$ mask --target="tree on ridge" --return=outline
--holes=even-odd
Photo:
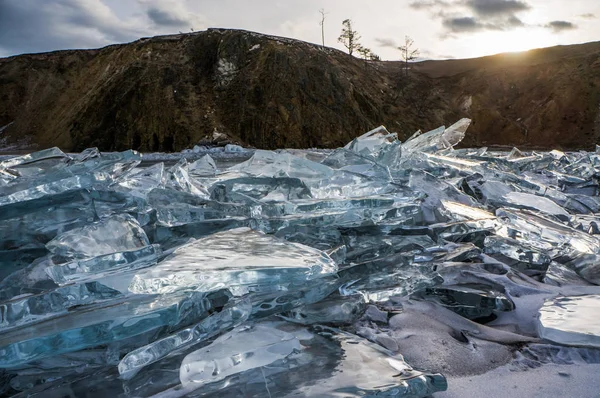
[[[361,37],[357,31],[352,30],[352,21],[349,19],[347,19],[342,22],[343,28],[338,40],[341,43],[347,48],[349,55],[353,55],[354,51],[358,50],[361,46],[359,42]]]
[[[419,54],[419,48],[413,49],[414,42],[415,41],[408,36],[405,36],[405,44],[397,48],[400,50],[402,59],[405,63],[405,72],[408,77],[408,63],[418,58]]]

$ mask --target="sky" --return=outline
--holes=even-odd
[[[320,9],[325,11],[325,46],[344,48],[337,40],[341,32],[343,19],[351,19],[354,29],[361,37],[360,43],[385,60],[399,60],[401,55],[397,48],[409,35],[414,41],[414,47],[419,49],[421,59],[467,58],[555,45],[600,41],[600,0],[341,0],[40,0],[0,0],[0,57],[65,49],[96,48],[111,44],[130,42],[142,37],[204,30],[211,27],[246,29],[263,33],[294,38],[314,43],[321,43]]]

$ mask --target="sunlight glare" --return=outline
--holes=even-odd
[[[484,32],[474,35],[467,40],[472,53],[471,57],[476,57],[486,55],[490,55],[507,52],[519,52],[542,47],[547,47],[556,45],[555,40],[549,32],[539,29],[519,29],[511,32],[506,31]]]

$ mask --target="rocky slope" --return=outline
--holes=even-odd
[[[0,59],[0,125],[2,142],[28,144],[40,148],[54,146],[76,151],[94,145],[105,151],[132,148],[148,151],[176,151],[213,138],[223,141],[223,133],[230,141],[262,148],[293,147],[332,147],[342,145],[357,135],[381,124],[405,138],[419,129],[430,129],[468,116],[474,120],[465,144],[470,146],[495,145],[534,147],[590,148],[600,139],[600,42],[467,60],[429,61],[414,65],[407,76],[400,62],[364,62],[339,51],[299,41],[234,30],[211,29],[204,32],[151,38],[95,50],[61,51]]]

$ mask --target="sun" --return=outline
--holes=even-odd
[[[536,48],[552,46],[556,44],[551,34],[545,31],[538,29],[528,29],[524,28],[513,31],[494,31],[484,32],[474,35],[467,39],[465,44],[469,46],[470,52],[472,57],[477,57],[507,52],[517,52],[524,51]]]

